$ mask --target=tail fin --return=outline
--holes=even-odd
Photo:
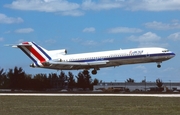
[[[12,47],[17,47],[21,49],[38,67],[38,62],[42,63],[52,59],[48,54],[48,51],[40,46],[36,44],[33,42],[24,42],[19,44],[15,46]]]

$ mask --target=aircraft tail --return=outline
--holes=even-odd
[[[52,59],[50,55],[49,56],[48,51],[40,46],[33,42],[24,42],[17,45],[12,46],[14,47],[17,47],[21,49],[36,65],[37,66],[39,66],[38,62],[39,64],[39,62],[42,63]]]
[[[17,45],[13,45],[12,47],[16,47],[21,49],[34,63],[29,66],[34,67],[46,66],[44,64],[44,63],[50,61],[48,60],[53,60],[59,58],[59,56],[65,55],[67,53],[66,49],[56,50],[49,50],[49,51],[33,42],[24,42],[22,43],[21,43]]]

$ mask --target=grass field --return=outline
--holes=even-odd
[[[170,97],[97,97],[83,96],[79,97],[75,96],[69,97],[64,97],[58,96],[60,97],[32,96],[0,96],[0,115],[180,115],[180,98],[176,97],[168,98]]]

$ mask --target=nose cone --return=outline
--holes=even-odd
[[[172,52],[170,55],[170,56],[172,59],[175,55],[176,54]]]

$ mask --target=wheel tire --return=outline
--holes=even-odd
[[[84,69],[83,74],[87,75],[89,73],[86,69],[85,71]]]
[[[162,67],[160,66],[162,65],[157,65],[158,68]]]
[[[92,70],[92,74],[94,75],[97,74],[97,70]]]

